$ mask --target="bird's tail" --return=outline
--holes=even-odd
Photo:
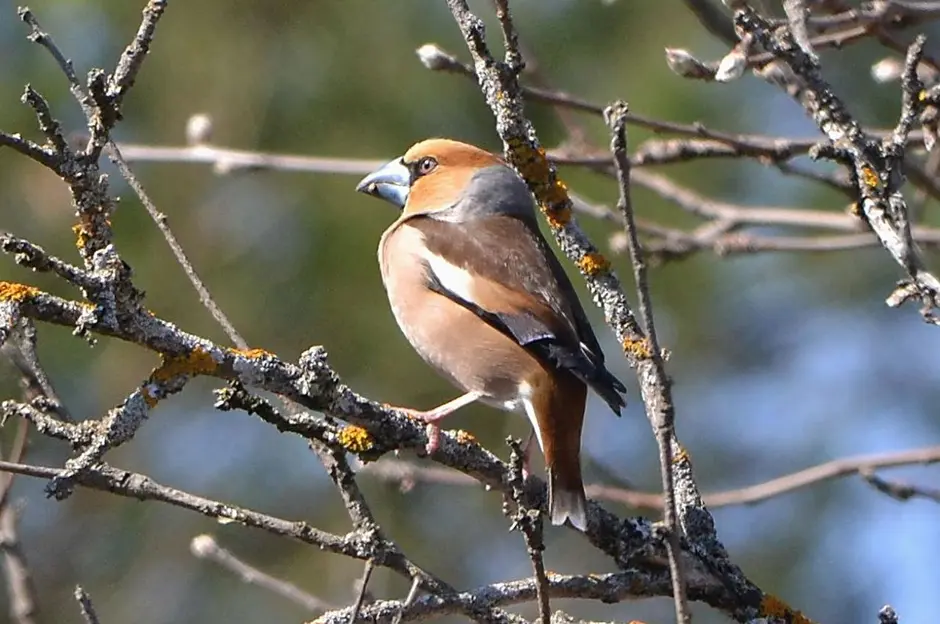
[[[549,506],[552,525],[564,525],[567,519],[576,528],[583,532],[587,530],[586,507],[586,499],[581,476],[579,462],[564,470],[557,467],[549,467]]]
[[[626,394],[626,388],[616,377],[602,366],[595,376],[591,379],[585,380],[609,406],[619,417],[621,410],[627,404],[622,394]]]

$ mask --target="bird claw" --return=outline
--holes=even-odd
[[[428,441],[425,447],[425,453],[429,456],[438,450],[440,446],[441,436],[441,428],[432,421],[440,418],[431,411],[425,411],[409,408],[388,405],[387,408],[400,412],[407,417],[426,423],[426,434]]]
[[[483,393],[476,391],[470,391],[456,398],[433,409],[424,411],[408,408],[385,406],[390,409],[398,411],[410,418],[426,423],[426,433],[428,440],[425,451],[429,455],[433,454],[440,446],[441,430],[437,423],[441,420],[461,407],[475,401],[481,397]]]
[[[441,428],[433,423],[428,423],[426,426],[426,435],[428,439],[425,450],[428,456],[429,456],[436,452],[440,448],[441,434]]]

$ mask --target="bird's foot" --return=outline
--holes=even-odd
[[[426,423],[426,434],[428,441],[425,447],[425,454],[430,455],[439,450],[441,438],[441,428],[435,423],[442,418],[437,410],[429,410],[425,411],[395,406],[386,405],[387,408],[403,413],[407,417]]]
[[[428,440],[425,451],[429,455],[433,454],[440,446],[441,430],[437,423],[442,419],[460,408],[480,398],[483,393],[475,391],[471,391],[433,409],[424,411],[388,405],[386,403],[386,408],[401,412],[406,416],[426,423],[426,433]]]

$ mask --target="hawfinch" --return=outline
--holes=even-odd
[[[588,385],[619,415],[625,388],[605,367],[603,354],[570,281],[538,229],[532,197],[525,183],[503,160],[476,147],[451,140],[433,139],[417,143],[403,155],[362,179],[356,190],[390,201],[401,209],[400,217],[382,234],[378,251],[381,274],[396,322],[413,347],[428,364],[465,393],[461,396],[430,411],[403,410],[428,423],[428,453],[438,448],[440,431],[436,422],[474,400],[528,417],[545,458],[548,473],[550,518],[558,526],[568,520],[579,530],[586,530],[586,506],[580,467],[581,434]]]

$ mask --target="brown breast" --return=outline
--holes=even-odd
[[[488,325],[471,312],[447,298],[431,291],[426,286],[424,256],[425,248],[422,233],[406,221],[397,222],[385,232],[380,242],[378,253],[382,276],[393,313],[403,333],[421,357],[452,383],[465,391],[484,391],[488,403],[499,404],[519,399],[519,383],[531,380],[547,372],[537,360],[516,343]]]

